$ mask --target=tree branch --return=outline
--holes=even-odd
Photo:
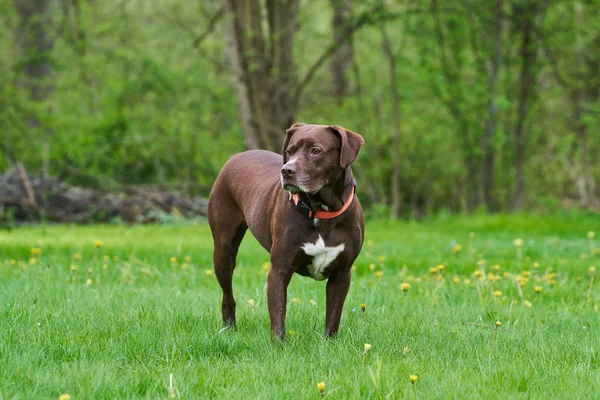
[[[195,47],[199,47],[202,43],[214,29],[216,25],[222,18],[225,14],[225,9],[222,5],[217,11],[211,18],[208,23],[206,30],[200,35],[194,39],[193,44]]]

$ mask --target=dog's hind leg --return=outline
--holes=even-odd
[[[236,258],[238,250],[247,228],[241,212],[219,213],[213,206],[211,210],[209,205],[209,223],[213,232],[214,246],[213,258],[215,274],[223,292],[222,307],[222,312],[223,322],[225,326],[235,327],[236,323],[235,310],[236,304],[233,293],[232,286],[232,278],[236,263]],[[218,219],[214,217],[218,215]]]

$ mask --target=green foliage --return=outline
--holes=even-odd
[[[50,89],[45,100],[33,102],[29,97],[23,67],[33,56],[24,48],[20,20],[9,0],[0,1],[3,18],[0,22],[0,171],[20,161],[33,173],[43,171],[62,176],[71,182],[113,189],[129,184],[150,183],[183,187],[206,196],[220,167],[230,155],[245,148],[227,51],[227,18],[222,18],[206,36],[212,18],[221,6],[220,1],[192,2],[169,0],[150,4],[118,1],[53,3],[46,28],[54,46],[50,54],[52,74],[46,78]],[[362,134],[367,142],[355,167],[359,180],[359,193],[365,205],[390,204],[392,158],[396,149],[391,149],[392,115],[400,112],[401,190],[404,214],[415,218],[438,210],[465,211],[469,194],[481,202],[482,193],[483,135],[488,118],[488,66],[492,51],[493,12],[482,2],[437,1],[439,22],[427,2],[410,7],[393,1],[376,8],[373,1],[355,1],[352,14],[356,19],[373,9],[372,21],[354,34],[354,64],[347,72],[350,83],[345,99],[334,98],[328,65],[320,69],[300,100],[297,121],[339,124]],[[525,125],[525,179],[528,207],[545,209],[551,198],[561,207],[583,203],[580,182],[584,178],[589,192],[600,179],[598,152],[600,137],[598,79],[600,23],[598,2],[567,1],[543,3],[536,21],[535,94],[527,106]],[[496,155],[494,196],[500,210],[510,210],[515,189],[515,124],[518,108],[521,35],[518,28],[521,6],[537,1],[506,0],[503,7],[502,66],[498,83],[498,125],[491,140]],[[312,0],[302,2],[294,48],[296,80],[300,80],[332,41],[331,2]],[[397,59],[400,110],[391,109],[387,64],[382,49],[379,24],[386,23]],[[25,123],[29,117],[39,121],[38,127]]]
[[[587,239],[586,232],[600,226],[598,215],[572,213],[541,218],[534,216],[455,217],[421,223],[370,222],[366,228],[366,243],[358,260],[337,340],[325,340],[321,337],[324,327],[325,283],[298,276],[293,278],[288,293],[287,340],[282,344],[271,343],[265,294],[267,253],[249,236],[240,249],[234,283],[239,324],[237,332],[220,330],[220,290],[211,270],[212,240],[207,226],[55,226],[24,228],[0,235],[0,358],[4,361],[0,373],[2,398],[22,397],[55,398],[67,392],[73,398],[167,398],[171,373],[175,392],[183,398],[318,398],[317,382],[325,382],[326,397],[337,398],[540,398],[585,398],[600,391],[599,316],[600,292],[589,266],[598,265],[600,241]],[[520,259],[512,240],[516,238],[524,239]],[[413,373],[419,377],[413,386],[408,379]],[[454,251],[456,243],[463,245],[459,254]],[[522,287],[517,283],[526,276],[530,276]],[[401,283],[411,283],[404,293]],[[365,355],[365,342],[372,345]]]

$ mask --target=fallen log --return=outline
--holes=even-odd
[[[30,176],[21,164],[0,176],[0,222],[8,222],[19,223],[45,220],[60,223],[83,223],[106,222],[119,218],[128,223],[144,223],[159,222],[169,215],[179,218],[189,218],[207,215],[207,200],[200,197],[191,198],[184,194],[172,192],[164,188],[153,186],[132,186],[119,193],[113,193],[95,189],[73,186],[56,178],[46,178]]]

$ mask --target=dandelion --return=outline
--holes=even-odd
[[[496,329],[500,327],[501,325],[502,327],[502,322],[498,320],[495,322],[495,325]]]
[[[41,254],[41,248],[37,248],[38,247],[34,248],[31,248],[31,254],[33,255],[37,255]]]
[[[454,247],[454,251],[457,255],[458,254],[461,252],[462,248],[463,248],[461,244],[456,244]]]
[[[317,387],[321,396],[324,396],[325,387],[325,383],[323,382],[319,382],[318,384],[317,382]]]
[[[535,286],[535,289],[534,287],[535,292],[539,294],[540,293],[543,291],[543,287],[539,286]]]
[[[441,264],[437,265],[437,270],[441,272],[442,271],[445,269],[445,265],[444,264]]]
[[[87,287],[91,286],[92,282],[92,280],[93,279],[89,278],[86,281],[85,286]]]
[[[211,269],[207,269],[206,271],[205,269],[205,273],[208,277],[209,276],[211,275],[213,271]]]
[[[372,346],[371,344],[367,343],[366,344],[365,342],[364,347],[363,357],[366,357],[367,356],[368,352]]]
[[[375,264],[371,263],[370,265],[369,263],[369,269],[372,271],[376,270],[375,269]]]
[[[104,242],[103,240],[95,240],[94,242],[94,246],[97,248],[99,248],[103,246]]]
[[[406,354],[410,352],[410,346],[408,345],[404,347],[403,350],[404,354]]]
[[[251,310],[254,311],[255,306],[255,302],[254,299],[249,299],[248,302],[248,304]]]
[[[105,262],[109,262],[110,261],[110,257],[108,255],[104,255],[103,257],[103,261]]]
[[[268,272],[270,268],[270,263],[268,262],[264,262],[262,266],[262,270],[265,272]]]
[[[311,305],[316,306],[317,306],[316,300],[315,302],[312,298],[309,302]]]
[[[511,275],[511,273],[507,271],[503,273],[503,275],[505,278],[509,278]]]
[[[59,400],[70,400],[71,397],[70,394],[64,393],[66,394],[62,394],[59,396]]]
[[[403,291],[406,292],[410,289],[411,285],[408,283],[402,283],[400,286]]]
[[[492,267],[495,271],[499,271],[501,268],[502,267],[498,264],[497,264]]]
[[[366,304],[362,303],[361,302],[360,307],[363,313],[366,311]]]
[[[412,384],[414,384],[418,379],[418,375],[412,374],[413,375],[409,375],[409,379]]]
[[[595,266],[590,266],[588,269],[588,270],[591,274],[595,274],[596,268]]]
[[[108,270],[108,265],[107,264],[103,264],[103,270]]]
[[[296,336],[297,332],[296,334],[296,331],[290,329],[288,332],[289,335],[292,336]]]
[[[383,263],[385,261],[385,257],[383,256],[378,256],[377,259],[379,263]]]
[[[185,256],[185,258],[184,258],[187,263],[191,262],[191,257],[189,256]]]
[[[456,284],[460,283],[461,280],[460,279],[458,276],[454,276],[453,278],[453,282]]]
[[[383,271],[376,271],[374,275],[378,278],[384,277],[382,276],[384,275]]]
[[[471,279],[467,278],[465,279],[464,279],[463,283],[466,285],[470,285],[471,283]]]
[[[70,268],[72,272],[74,272],[79,268],[75,265],[71,265],[71,266]]]
[[[533,268],[535,269],[539,268],[539,264],[538,262],[534,262],[533,264]]]
[[[173,264],[177,262],[177,258],[175,256],[171,256],[173,257],[170,257],[170,262]]]
[[[14,265],[16,264],[16,260],[12,259],[10,261],[9,259],[9,263],[10,265]]]
[[[587,232],[587,238],[591,240],[594,239],[595,235],[595,233],[596,232],[591,231]]]
[[[90,275],[93,271],[93,270],[90,266],[90,268],[88,268],[88,272]]]
[[[299,298],[295,297],[292,300],[292,301],[294,304],[298,304],[302,301]]]
[[[73,255],[73,259],[77,260],[81,260],[82,259],[82,255],[80,253],[76,253]]]
[[[33,257],[32,256],[29,260],[29,264],[34,265],[37,263],[37,259]]]
[[[525,270],[527,271],[523,271],[522,273],[524,277],[530,277],[531,273],[532,272]]]
[[[513,245],[517,247],[521,247],[523,244],[523,240],[521,238],[517,238],[513,240]]]
[[[493,293],[492,293],[494,297],[501,297],[503,293],[502,291],[496,290],[497,291],[493,291]]]
[[[532,307],[532,303],[530,301],[526,300],[524,300],[523,303],[524,306],[528,308],[531,308]]]

